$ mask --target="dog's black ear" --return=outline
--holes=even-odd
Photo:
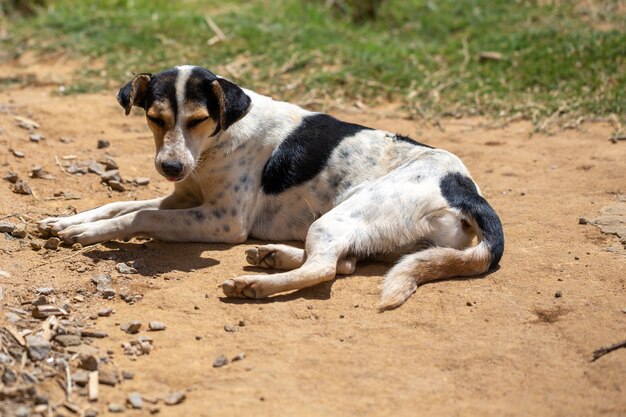
[[[123,87],[118,91],[117,99],[120,104],[125,110],[125,114],[129,115],[133,105],[145,108],[145,98],[152,75],[148,73],[143,73],[137,75]]]
[[[226,130],[233,124],[245,116],[249,111],[251,107],[251,99],[240,87],[233,83],[222,78],[217,78],[212,84],[213,91],[219,103],[219,120],[221,129]]]

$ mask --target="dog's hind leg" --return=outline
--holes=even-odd
[[[292,270],[299,268],[304,264],[306,257],[304,249],[302,249],[282,244],[267,244],[246,250],[246,259],[249,264],[255,266],[268,269]],[[341,259],[337,262],[337,274],[348,275],[354,272],[356,264],[356,258],[350,257],[351,258]]]

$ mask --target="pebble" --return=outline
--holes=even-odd
[[[17,121],[19,126],[27,130],[31,130],[39,128],[39,124],[31,119],[19,116],[15,116],[15,120]]]
[[[25,156],[24,152],[17,150],[12,150],[13,155],[18,158],[24,158]]]
[[[120,382],[116,373],[110,370],[100,370],[98,373],[99,383],[103,385],[111,386],[115,386]]]
[[[35,292],[38,294],[45,295],[49,295],[53,293],[54,291],[54,289],[50,287],[40,287],[35,290]]]
[[[62,143],[67,144],[73,142],[73,138],[63,136],[65,137],[60,137],[59,140]]]
[[[88,172],[94,173],[95,174],[99,176],[102,176],[105,172],[105,167],[101,164],[96,162],[92,162],[87,165]]]
[[[115,267],[118,272],[122,274],[136,274],[137,270],[134,268],[129,266],[124,263],[118,263]]]
[[[15,224],[8,222],[5,221],[1,221],[0,224],[0,233],[12,233],[16,226]]]
[[[27,351],[29,356],[33,361],[37,361],[42,360],[46,358],[50,352],[51,346],[49,342],[41,336],[37,335],[27,335],[25,338]]]
[[[78,243],[74,243],[71,247],[73,251],[77,251],[82,249],[83,248],[82,244],[77,242]],[[82,270],[77,269],[77,272],[83,272],[87,269],[86,268],[81,271]]]
[[[103,164],[107,170],[117,170],[119,167],[117,163],[114,159],[109,156],[105,156],[107,157],[98,161],[99,162]]]
[[[99,139],[97,143],[97,148],[100,149],[108,148],[110,146],[110,142],[108,140],[104,139]]]
[[[562,297],[562,291],[557,291],[554,296],[556,297],[554,298],[558,298]]]
[[[229,361],[227,357],[223,355],[219,355],[214,361],[212,366],[215,368],[219,368],[229,364]]]
[[[231,362],[234,362],[242,360],[246,357],[244,352],[239,352],[238,354],[234,356],[231,360]]]
[[[150,322],[149,323],[149,330],[154,331],[161,331],[166,329],[166,325],[164,323],[156,321],[152,321]]]
[[[140,186],[144,186],[149,184],[150,180],[150,178],[146,177],[137,177],[134,181],[135,184]]]
[[[580,225],[584,225],[588,224],[588,220],[584,217],[580,216],[578,220],[578,224]]]
[[[45,305],[50,303],[50,300],[44,295],[39,295],[38,298],[33,301],[32,300],[32,305],[37,306]]]
[[[102,291],[101,292],[103,298],[107,299],[111,299],[115,297],[116,293],[117,292],[113,289],[111,288],[107,288]]]
[[[128,394],[127,400],[128,404],[130,404],[133,409],[141,409],[143,406],[143,402],[142,398],[140,394],[136,392],[135,392]]]
[[[29,136],[29,140],[32,142],[38,143],[45,139],[45,138],[43,135],[38,133],[34,133]]]
[[[225,325],[224,326],[224,330],[227,332],[235,332],[239,329],[238,328],[232,325],[227,325],[229,324]]]
[[[11,234],[12,236],[18,238],[22,238],[26,237],[27,233],[25,224],[17,224]]]
[[[107,274],[102,274],[104,275],[99,275],[92,277],[92,281],[96,286],[96,290],[100,291],[110,286],[112,279],[111,275]]]
[[[41,242],[37,241],[31,241],[30,244],[31,249],[37,251],[43,248]]]
[[[2,178],[5,180],[13,184],[19,179],[19,177],[17,173],[10,171]]]
[[[73,346],[77,346],[81,344],[82,342],[81,338],[75,335],[58,335],[60,336],[56,336],[54,340],[64,347]]]
[[[87,409],[84,414],[84,417],[97,417],[98,415],[98,411],[94,409]]]
[[[176,405],[182,403],[185,399],[186,398],[185,393],[178,391],[177,391],[168,395],[163,398],[165,404],[168,405]]]
[[[88,371],[94,371],[98,370],[98,362],[97,358],[93,355],[87,354],[82,354],[79,358],[79,367]]]
[[[101,176],[102,181],[106,183],[110,183],[108,182],[113,181],[121,182],[121,177],[118,170],[116,169],[112,169],[104,172]]]
[[[122,405],[115,403],[109,403],[108,406],[108,411],[112,413],[122,413],[125,411],[125,407]]]
[[[132,322],[128,322],[121,326],[121,330],[129,334],[134,334],[138,333],[142,325],[142,323],[138,321],[134,321]]]
[[[126,189],[124,185],[120,182],[115,180],[111,180],[109,181],[108,182],[108,186],[113,190],[118,192],[122,192],[126,191]]]
[[[13,192],[24,195],[32,195],[32,190],[28,184],[23,180],[18,180],[14,183],[13,188]]]
[[[243,320],[239,320],[238,325],[240,327],[244,327],[245,325],[245,321]]]
[[[134,373],[129,371],[122,371],[122,375],[123,379],[128,380],[132,380],[134,377]]]
[[[106,308],[104,308],[98,311],[97,315],[101,317],[108,317],[112,314],[113,310],[112,308],[108,307]]]
[[[79,371],[75,373],[74,373],[72,377],[72,379],[77,386],[83,387],[87,385],[89,380],[89,372],[85,371]]]
[[[60,243],[61,242],[59,238],[55,237],[50,237],[45,243],[43,247],[46,249],[53,250],[57,250]]]

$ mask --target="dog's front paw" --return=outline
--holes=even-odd
[[[254,247],[246,250],[246,258],[247,262],[251,265],[256,266],[263,268],[276,268],[276,251],[263,247]]]
[[[260,284],[255,276],[243,276],[227,280],[222,285],[222,290],[227,297],[234,298],[244,298],[255,299],[264,297],[261,290]]]
[[[111,240],[116,238],[115,234],[108,225],[106,221],[98,221],[91,223],[84,223],[70,226],[61,230],[57,233],[60,239],[61,239],[68,244],[81,243],[83,246]]]

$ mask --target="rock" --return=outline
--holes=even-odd
[[[140,394],[136,392],[135,392],[128,394],[127,400],[128,404],[130,404],[133,409],[141,409],[143,406],[143,402],[142,398]]]
[[[38,298],[33,301],[32,300],[32,305],[37,306],[45,305],[50,304],[50,300],[44,295],[39,295]]]
[[[134,181],[135,184],[139,186],[144,186],[149,184],[150,180],[150,178],[146,177],[137,177]]]
[[[87,409],[84,414],[84,417],[97,417],[98,415],[98,411],[94,409]]]
[[[43,246],[42,246],[41,242],[37,241],[31,241],[30,244],[31,249],[36,251],[41,250]]]
[[[85,371],[77,371],[72,377],[72,379],[77,386],[83,387],[87,386],[89,379],[89,372]]]
[[[108,406],[108,411],[111,413],[122,413],[125,411],[125,407],[122,405],[115,403],[109,403]]]
[[[70,137],[68,137],[62,136],[64,137],[60,137],[59,140],[62,143],[67,144],[73,142],[74,139]]]
[[[96,290],[101,293],[104,298],[111,298],[115,296],[116,292],[110,286],[112,278],[109,274],[102,274],[104,275],[99,275],[92,277],[92,281],[96,286]]]
[[[239,329],[235,326],[231,325],[227,324],[228,325],[224,325],[224,330],[227,332],[235,332]]]
[[[18,181],[19,177],[17,173],[10,171],[3,177],[3,179],[13,184]]]
[[[25,156],[24,152],[18,150],[14,150],[13,148],[12,153],[13,155],[18,158],[24,158]]]
[[[113,170],[108,170],[104,172],[101,176],[102,181],[106,183],[108,183],[111,181],[116,181],[121,183],[121,177],[118,170],[116,169],[111,169]]]
[[[149,323],[149,330],[152,331],[161,331],[166,329],[166,325],[164,323],[156,321],[152,321],[150,322]]]
[[[108,180],[108,186],[113,190],[118,192],[122,192],[126,191],[126,189],[122,183],[118,181],[114,180],[110,180],[109,182]]]
[[[99,364],[98,360],[97,359],[94,355],[90,354],[81,354],[79,357],[79,367],[88,371],[94,371],[98,370]]]
[[[45,305],[37,305],[32,311],[32,317],[39,319],[44,319],[51,316],[67,316],[67,311],[62,308],[56,306],[51,304]]]
[[[99,370],[99,383],[103,385],[111,386],[115,386],[119,383],[119,379],[117,375],[114,371],[110,370]]]
[[[60,243],[61,242],[59,238],[55,237],[50,237],[45,243],[43,247],[46,249],[53,250],[57,250]]]
[[[234,356],[231,360],[231,362],[234,362],[242,360],[246,357],[244,352],[239,352],[238,354]]]
[[[156,406],[152,405],[154,406],[150,406],[148,410],[150,413],[151,414],[156,414],[160,412],[160,408]]]
[[[65,168],[66,172],[70,174],[79,175],[83,175],[87,173],[88,172],[88,168],[86,167],[82,167],[75,164],[71,164]]]
[[[16,323],[23,319],[24,318],[15,313],[11,312],[6,312],[5,315],[5,319],[12,323]]]
[[[588,224],[588,220],[584,217],[580,216],[578,220],[578,224],[580,225],[584,225]]]
[[[99,139],[97,143],[97,148],[100,149],[108,148],[110,146],[110,142],[108,140],[104,139]]]
[[[37,178],[39,179],[52,180],[56,178],[48,172],[44,170],[41,166],[38,165],[31,168],[31,175],[30,173],[31,178]]]
[[[15,224],[9,222],[3,221],[1,221],[0,224],[0,233],[9,233],[11,234],[14,230],[16,226]]]
[[[13,188],[13,192],[18,194],[27,195],[32,195],[32,190],[28,184],[23,180],[18,180],[14,183]]]
[[[73,251],[77,251],[82,249],[83,247],[81,243],[74,243],[71,247]],[[77,272],[83,272],[87,269],[85,269],[82,271],[81,271],[77,269]]]
[[[98,331],[81,330],[80,332],[80,336],[82,337],[91,338],[105,338],[109,336],[106,332]]]
[[[25,338],[26,344],[26,348],[29,356],[33,361],[37,361],[42,360],[46,358],[50,352],[51,346],[49,342],[41,336],[37,335],[27,335]]]
[[[104,308],[98,311],[97,315],[101,317],[108,317],[112,314],[113,310],[112,308],[108,307],[106,308]]]
[[[556,291],[555,296],[554,294],[555,298],[559,298],[562,297],[562,292],[560,291]]]
[[[102,292],[101,290],[102,297],[106,299],[111,299],[115,297],[116,293],[116,292],[114,289],[110,288],[105,288]]]
[[[115,268],[116,268],[117,271],[122,274],[133,274],[137,273],[137,270],[134,268],[129,266],[124,263],[118,263]]]
[[[244,327],[245,325],[245,321],[243,320],[239,320],[238,325],[240,327]]]
[[[27,130],[33,130],[39,128],[39,124],[36,122],[30,119],[23,117],[19,116],[15,116],[15,120],[17,121],[19,126]]]
[[[107,157],[98,161],[99,162],[103,164],[107,170],[117,170],[119,167],[115,160],[111,157],[109,156],[105,156]]]
[[[26,237],[27,233],[25,224],[17,224],[11,233],[12,236],[18,238],[22,238]]]
[[[134,373],[133,373],[129,371],[124,371],[126,370],[122,371],[122,375],[123,379],[128,380],[132,380],[134,377]]]
[[[185,393],[179,391],[166,395],[163,399],[165,404],[170,406],[175,405],[182,403],[185,399],[186,398]]]
[[[87,168],[88,172],[96,174],[96,175],[101,176],[105,173],[105,169],[104,165],[101,164],[96,162],[90,162],[87,166]]]
[[[129,334],[134,334],[138,333],[142,325],[141,322],[137,321],[132,321],[134,322],[128,322],[121,326],[121,330]]]
[[[229,364],[229,361],[227,357],[223,355],[219,355],[215,360],[213,363],[213,367],[215,368],[219,368]]]
[[[63,347],[73,346],[77,346],[79,345],[83,342],[82,341],[80,337],[75,335],[58,335],[53,339]]]
[[[29,140],[32,142],[38,143],[45,139],[45,138],[42,134],[36,133],[29,135]]]

